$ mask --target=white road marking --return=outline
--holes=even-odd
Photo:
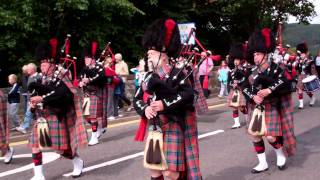
[[[144,154],[143,150],[142,152],[137,153],[123,157],[109,161],[95,165],[87,167],[82,170],[82,172],[86,172],[90,171],[107,166],[109,166],[125,161],[136,158],[136,157],[143,156],[143,152]],[[198,139],[201,139],[206,137],[211,136],[224,132],[224,130],[217,130],[215,131],[209,132],[198,136]],[[69,177],[73,174],[72,173],[68,173],[63,175],[65,177]]]
[[[28,170],[32,169],[33,167],[33,163],[31,163],[27,165],[19,168],[14,169],[0,173],[0,177],[3,177],[14,174]],[[56,153],[52,152],[45,152],[47,153],[43,153],[43,164],[46,164],[51,162],[54,161],[60,157],[60,155]],[[13,156],[14,160],[16,158],[31,158],[32,156],[32,154],[20,154],[22,155],[17,155]],[[3,159],[2,157],[1,159]]]
[[[13,155],[13,159],[22,158],[31,158],[32,156],[32,154],[20,154],[18,155]],[[3,160],[4,158],[5,157],[0,157],[0,160]]]

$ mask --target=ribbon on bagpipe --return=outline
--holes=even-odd
[[[109,45],[108,51],[111,56],[112,60],[112,66],[111,67],[113,71],[115,71],[115,67],[116,61],[115,60],[115,56],[110,46]]]
[[[72,66],[73,68],[73,85],[76,87],[78,87],[77,70],[76,66],[76,62],[77,58],[75,57],[71,58],[70,54],[70,41],[71,35],[69,34],[68,33],[64,43],[64,44],[61,49],[61,54],[63,54],[64,52],[65,57],[61,57],[60,59],[61,65],[58,65],[57,70],[55,74],[55,78],[58,78],[58,76],[61,76],[60,79],[64,78],[65,76],[69,76],[70,71],[69,70]],[[61,74],[62,71],[66,71],[65,72]]]
[[[141,142],[144,141],[145,136],[146,132],[147,124],[147,119],[145,117],[141,117],[141,118],[140,122],[139,127],[136,132],[135,139],[134,137],[135,141]],[[143,102],[146,103],[147,103],[147,102],[149,98],[150,94],[149,94],[146,92],[144,92],[143,95]]]

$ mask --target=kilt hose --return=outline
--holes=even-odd
[[[246,100],[242,92],[242,90],[239,90],[240,93],[238,94],[240,95],[239,100],[239,107],[235,107],[230,105],[231,104],[234,93],[234,89],[231,89],[227,98],[227,103],[229,107],[239,108],[240,107],[245,107],[246,105]]]
[[[281,121],[280,111],[279,108],[278,104],[279,100],[275,99],[269,101],[264,100],[262,104],[263,105],[265,106],[265,117],[266,127],[267,131],[266,136],[282,136]],[[251,102],[252,103],[248,103],[248,110],[247,127],[249,126],[252,114],[255,108],[256,104]]]
[[[9,145],[9,123],[7,115],[7,100],[4,95],[2,91],[0,89],[0,152],[1,152],[0,156],[1,156],[5,155],[8,149]]]
[[[175,171],[185,174],[190,180],[198,180],[202,179],[200,169],[199,155],[198,136],[197,124],[196,119],[196,115],[194,111],[188,111],[185,121],[186,122],[185,126],[185,130],[183,131],[178,123],[169,120],[163,115],[159,115],[162,122],[162,129],[164,137],[164,145],[163,145],[165,157],[168,165],[168,170]]]

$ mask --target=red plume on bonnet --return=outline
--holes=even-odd
[[[262,34],[265,40],[265,44],[267,48],[270,48],[271,43],[270,36],[271,30],[268,28],[263,28],[261,31]]]
[[[56,58],[57,48],[58,41],[57,38],[51,38],[49,41],[49,43],[51,47],[51,56],[52,58]]]
[[[166,31],[165,38],[165,47],[167,48],[169,47],[173,32],[174,29],[176,25],[175,21],[171,19],[167,19],[165,22]]]
[[[93,41],[91,45],[91,53],[92,57],[95,57],[97,51],[97,47],[98,45],[97,41]]]

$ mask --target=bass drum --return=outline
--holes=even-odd
[[[320,89],[320,82],[317,76],[313,75],[309,76],[303,79],[302,82],[304,86],[305,91],[310,92],[314,92]]]

